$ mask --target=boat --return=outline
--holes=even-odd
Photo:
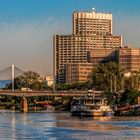
[[[111,106],[106,105],[106,103],[105,99],[100,98],[96,98],[93,96],[86,96],[86,97],[79,99],[74,99],[71,104],[71,108],[70,112],[72,116],[91,116],[95,117],[106,116],[112,116],[114,113],[110,107]]]
[[[115,115],[118,116],[140,116],[140,104],[136,104],[132,105],[129,105],[119,106],[116,108]]]

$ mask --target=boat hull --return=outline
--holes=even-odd
[[[92,110],[94,111],[90,110],[92,111],[71,111],[71,115],[74,116],[94,116],[95,117],[104,116],[104,112],[102,111],[98,111]]]

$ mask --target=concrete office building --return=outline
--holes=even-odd
[[[120,65],[125,71],[126,72],[139,71],[140,69],[140,49],[138,48],[120,48],[119,51],[119,63]]]
[[[88,52],[88,62],[92,63],[93,67],[94,67],[102,63],[107,63],[111,61],[114,62],[118,62],[118,55],[119,57],[118,50],[120,49],[110,48],[105,48],[107,49],[101,48],[97,48],[93,50]]]
[[[95,10],[91,10],[93,11],[75,12],[73,14],[73,33],[68,35],[54,35],[53,41],[54,47],[53,57],[54,59],[54,77],[57,84],[66,83],[66,64],[69,63],[89,63],[88,58],[88,52],[90,51],[94,51],[94,49],[100,48],[104,49],[109,48],[114,48],[114,49],[123,47],[122,46],[122,37],[120,36],[112,35],[112,14],[108,13],[96,13]]]
[[[86,34],[87,32],[87,34],[91,33],[89,34],[103,33],[112,34],[112,14],[108,13],[96,13],[95,9],[91,10],[93,11],[85,11],[79,12],[75,11],[73,14],[73,34],[78,34],[78,33],[82,34]]]
[[[88,77],[89,76],[91,71],[92,71],[93,65],[92,67],[92,63],[70,63],[66,64],[66,83],[69,84],[80,82],[84,82],[87,81]]]

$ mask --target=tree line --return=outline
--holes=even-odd
[[[26,71],[28,72],[24,72],[23,74],[19,76],[14,79],[14,86],[15,90],[21,90],[23,88],[27,88],[33,90],[45,90],[50,88],[47,86],[47,83],[45,79],[41,78],[41,76],[36,72],[30,71]],[[5,88],[7,89],[11,89],[12,87],[12,83],[8,84],[7,84]]]
[[[134,71],[130,73],[125,73],[125,71],[118,63],[112,62],[108,62],[110,63],[100,64],[93,68],[92,72],[88,75],[88,79],[87,81],[83,83],[67,84],[58,85],[57,84],[56,89],[61,90],[86,90],[90,89],[95,90],[100,90],[104,91],[104,92],[103,96],[107,99],[109,104],[111,105],[118,104],[137,104],[137,97],[140,96],[139,90],[140,88],[140,71]]]
[[[109,104],[117,104],[115,103],[124,104],[136,104],[137,102],[137,97],[139,96],[140,80],[140,71],[134,71],[128,74],[127,76],[123,68],[121,68],[119,64],[114,62],[110,62],[108,63],[102,64],[95,66],[89,75],[88,74],[88,79],[86,82],[70,84],[57,84],[55,88],[57,89],[55,90],[86,90],[90,89],[95,90],[100,90],[104,91],[104,95],[107,99]],[[19,89],[19,90],[23,87],[25,87],[34,90],[44,90],[51,89],[52,91],[52,87],[48,87],[47,84],[46,80],[42,78],[41,77],[38,73],[30,71],[26,72],[24,72],[23,75],[18,76],[14,81],[15,85],[15,89]],[[9,84],[5,86],[7,89],[11,89],[11,84]]]

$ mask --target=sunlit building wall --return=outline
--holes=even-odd
[[[125,71],[126,72],[139,71],[140,69],[140,49],[138,48],[123,48],[119,49],[119,63],[120,65]]]
[[[70,63],[66,64],[66,83],[69,84],[81,82],[85,82],[87,81],[89,76],[91,72],[93,67],[92,68],[92,63]]]
[[[66,83],[66,64],[69,63],[88,63],[88,58],[87,60],[88,52],[90,51],[94,51],[94,49],[101,48],[105,49],[106,48],[121,48],[122,46],[122,36],[112,35],[112,14],[108,13],[96,13],[95,10],[91,10],[93,11],[75,12],[73,14],[73,32],[72,34],[64,35],[54,35],[53,41],[54,47],[54,75],[56,83]]]

